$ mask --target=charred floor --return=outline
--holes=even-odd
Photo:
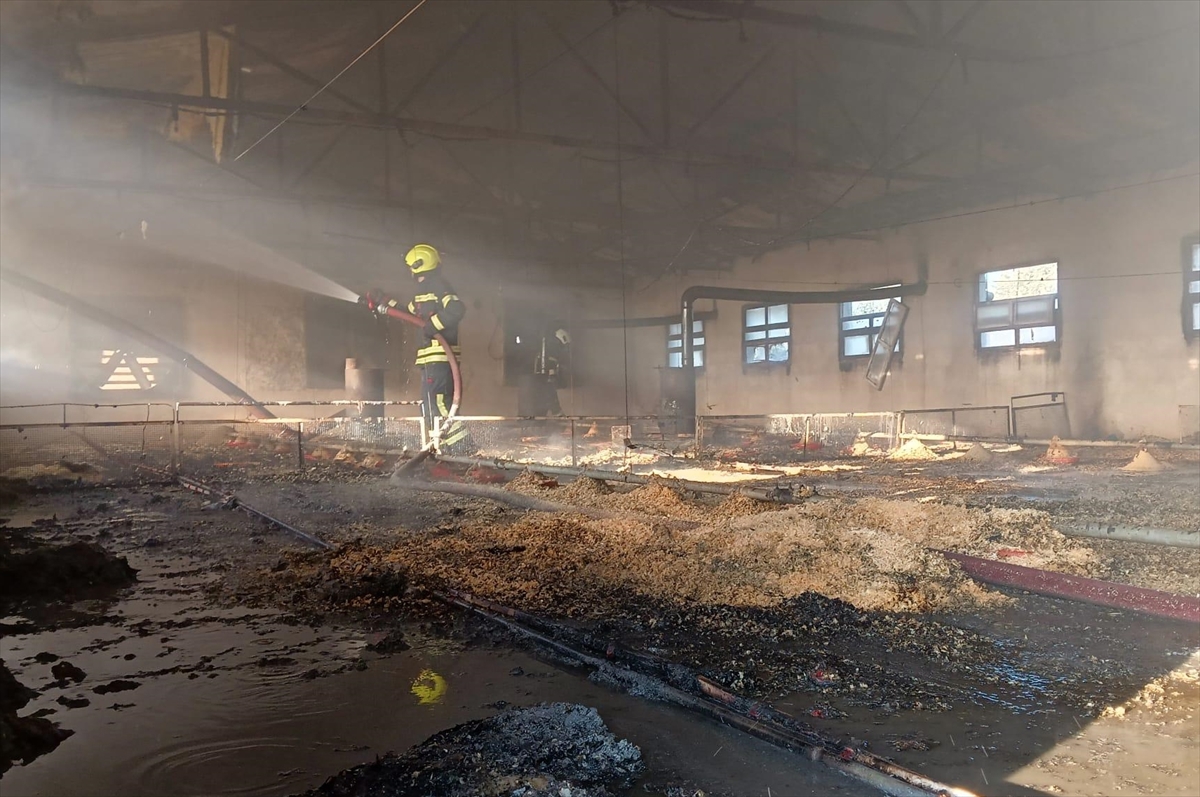
[[[349,794],[583,793],[746,794],[874,793],[877,787],[740,728],[736,716],[707,715],[669,691],[703,698],[695,683],[714,683],[750,712],[776,711],[798,736],[885,760],[975,794],[1188,792],[1200,776],[1193,764],[1200,665],[1194,619],[1154,615],[1154,607],[1120,608],[975,579],[942,551],[1175,595],[1196,604],[1200,552],[1192,547],[1069,535],[1104,520],[1109,528],[1188,528],[1197,522],[1194,451],[1091,449],[1070,465],[1050,465],[1044,448],[907,445],[891,456],[836,456],[768,466],[724,495],[685,489],[746,473],[745,463],[662,459],[649,472],[684,467],[689,480],[653,475],[642,485],[521,470],[437,462],[399,484],[360,452],[318,455],[301,471],[262,469],[263,451],[231,437],[222,464],[188,478],[332,546],[325,551],[230,503],[109,460],[9,471],[5,566],[17,574],[31,554],[72,560],[38,585],[8,581],[5,664],[34,693],[23,712],[83,736],[121,725],[141,730],[114,747],[74,742],[5,776],[16,794],[48,788],[62,793],[174,791]],[[489,743],[488,717],[565,740],[565,749],[534,756],[529,745]],[[444,729],[426,744],[462,752],[433,763],[417,744]],[[392,751],[402,754],[362,770],[352,764]],[[180,740],[163,748],[160,733]]]

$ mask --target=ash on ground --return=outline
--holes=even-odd
[[[627,789],[644,768],[640,750],[628,741],[617,739],[607,728],[595,709],[575,704],[554,703],[507,711],[490,718],[466,723],[437,734],[403,754],[387,756],[372,763],[352,768],[330,778],[320,787],[305,794],[309,797],[466,797],[476,795],[513,795],[524,797],[603,797]]]

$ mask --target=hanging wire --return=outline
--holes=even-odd
[[[270,136],[301,111],[306,110],[308,105],[342,76],[347,71],[384,40],[414,13],[428,1],[426,0],[419,0],[419,2],[370,45],[357,56],[331,79],[319,88],[306,100],[262,136],[234,158],[235,161],[239,160],[264,140]]]
[[[614,74],[615,78],[614,99],[618,222],[622,326],[625,425],[632,437],[630,417],[630,401],[628,343],[625,234],[624,227],[622,134],[621,81],[619,42],[619,22],[613,28]],[[627,464],[630,446],[626,445],[623,449],[623,464]]]

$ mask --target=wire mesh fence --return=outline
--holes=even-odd
[[[721,416],[704,416],[697,418],[696,451],[701,457],[773,464],[802,461],[814,458],[827,458],[855,453],[855,446],[888,450],[896,444],[898,412],[870,412],[866,413],[821,413]]]
[[[936,437],[961,437],[1006,438],[1010,435],[1010,414],[1008,405],[911,410],[901,412],[901,435]]]
[[[0,475],[19,478],[57,478],[85,481],[122,479],[155,470],[197,475],[221,470],[269,474],[300,471],[324,462],[384,470],[429,442],[415,402],[284,402],[262,404],[278,417],[254,417],[267,414],[249,405],[198,402],[173,405],[28,405],[0,408]],[[1009,407],[1003,405],[890,412],[698,416],[693,433],[676,419],[653,416],[582,416],[543,418],[461,417],[470,437],[454,453],[537,464],[607,469],[649,465],[670,455],[773,465],[889,451],[907,436],[1004,438],[1011,435]]]

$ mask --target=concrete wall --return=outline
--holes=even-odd
[[[1180,315],[1183,286],[1180,244],[1200,229],[1200,185],[1194,177],[1074,199],[915,225],[882,234],[879,241],[841,240],[803,245],[765,255],[758,263],[739,261],[731,276],[697,274],[632,295],[636,313],[646,315],[676,313],[681,291],[690,284],[710,284],[792,290],[831,290],[860,284],[916,281],[920,261],[929,264],[928,295],[905,300],[912,307],[905,330],[903,362],[895,366],[882,393],[864,380],[865,362],[845,372],[839,368],[837,306],[792,306],[792,362],[789,370],[741,365],[741,303],[717,302],[718,318],[706,327],[708,367],[698,377],[699,412],[722,414],[877,410],[1007,404],[1012,395],[1042,391],[1066,391],[1073,435],[1092,437],[1178,436],[1178,405],[1200,403],[1200,347],[1184,338]],[[1037,352],[977,353],[973,332],[974,305],[979,272],[1057,259],[1063,322],[1061,348]],[[636,411],[652,411],[658,395],[658,370],[666,364],[664,330],[631,330],[630,352]]]
[[[624,311],[630,318],[677,313],[681,291],[691,283],[818,291],[868,283],[915,281],[921,261],[928,264],[928,295],[911,299],[903,356],[880,393],[863,379],[864,362],[844,371],[839,367],[837,306],[793,306],[791,369],[744,367],[741,362],[741,303],[719,302],[706,330],[708,366],[698,378],[698,409],[707,414],[882,410],[1007,404],[1014,394],[1065,390],[1075,436],[1177,436],[1179,404],[1200,404],[1200,346],[1185,341],[1180,322],[1182,240],[1200,231],[1200,185],[1194,178],[911,226],[882,234],[878,241],[837,240],[766,254],[759,262],[739,261],[731,274],[693,274],[629,292]],[[0,242],[6,264],[98,303],[130,297],[158,297],[183,309],[183,346],[260,399],[342,399],[342,391],[305,388],[304,293],[143,247],[135,239],[66,241],[6,234]],[[454,263],[447,268],[469,311],[462,328],[467,415],[515,415],[516,389],[503,384],[503,319],[506,296],[531,295],[565,319],[621,318],[620,294],[499,281],[486,263]],[[666,330],[655,327],[575,330],[579,385],[560,391],[563,410],[571,414],[654,414],[658,409]],[[973,317],[977,275],[982,271],[1057,259],[1063,322],[1062,347],[1045,351],[978,354],[974,342]],[[61,401],[69,393],[69,322],[61,309],[4,286],[0,327],[4,353],[3,400]],[[388,353],[388,399],[415,398],[420,387],[412,362],[412,336],[396,323]],[[183,398],[220,400],[219,392],[193,377],[186,384]],[[401,271],[387,268],[394,278],[382,287],[406,298],[413,288]],[[134,319],[154,328],[153,318]]]

